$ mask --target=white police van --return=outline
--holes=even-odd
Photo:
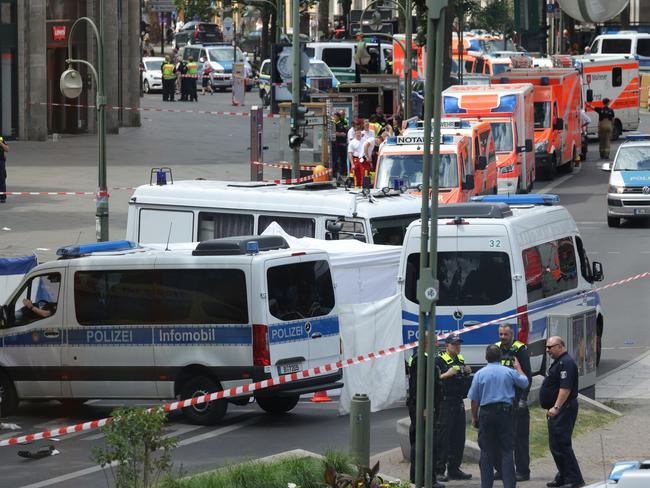
[[[642,134],[631,134],[626,137],[625,142],[619,146],[613,164],[603,163],[602,167],[603,171],[610,172],[609,185],[607,195],[607,221],[609,227],[619,227],[622,218],[631,219],[650,218],[650,135]]]
[[[438,333],[451,332],[517,313],[519,317],[507,321],[516,324],[517,338],[528,345],[533,372],[542,371],[548,328],[546,317],[561,306],[564,313],[570,306],[583,312],[592,307],[596,312],[593,316],[596,320],[598,362],[604,322],[598,293],[581,296],[593,288],[593,283],[603,279],[602,264],[595,262],[590,264],[575,221],[564,207],[554,204],[560,201],[556,195],[474,196],[474,202],[439,206],[438,218],[437,278],[439,289],[436,311],[436,329]],[[421,230],[421,221],[415,221],[407,231],[402,252],[399,277],[403,303],[403,340],[407,343],[416,339],[418,319],[417,281],[419,277]],[[485,346],[498,340],[498,324],[463,333],[463,354],[468,364],[483,365]]]
[[[291,250],[280,236],[261,236],[205,241],[186,250],[152,250],[124,241],[65,247],[56,252],[62,258],[34,267],[2,307],[0,335],[0,390],[3,414],[15,409],[20,400],[55,399],[76,403],[91,399],[155,399],[186,398],[304,370],[340,359],[339,323],[327,252]],[[295,408],[301,394],[339,386],[340,370],[253,393],[260,407],[269,413],[283,413]],[[185,408],[185,414],[194,424],[213,424],[226,414],[227,400]],[[247,402],[248,398],[236,398],[234,403]]]
[[[284,185],[262,182],[237,182],[206,180],[190,180],[161,185],[144,185],[137,187],[129,202],[126,239],[141,243],[189,242],[240,235],[259,235],[273,222],[277,222],[287,233],[297,238],[306,237],[331,240],[354,239],[373,244],[401,245],[407,226],[421,215],[421,197],[386,189],[382,191],[376,190],[355,191],[337,187],[329,182],[294,185]]]

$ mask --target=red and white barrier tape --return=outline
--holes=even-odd
[[[212,401],[239,396],[263,389],[321,375],[330,372],[384,357],[397,353],[412,349],[418,346],[418,342],[417,341],[339,361],[310,369],[273,378],[216,392],[162,405],[163,409],[168,412]],[[58,437],[77,432],[96,429],[106,425],[112,421],[112,417],[97,420],[27,435],[0,440],[0,447],[26,443],[53,437]],[[459,330],[441,334],[437,336],[437,340],[442,340],[452,333],[461,334],[483,327],[503,322],[535,310],[526,311],[503,317],[479,324],[469,326]],[[641,279],[650,276],[650,270],[628,278],[611,283],[582,294],[583,296]],[[580,295],[576,295],[558,301],[558,303],[580,299]]]
[[[267,180],[271,182],[278,184],[283,184],[288,185],[307,182],[319,177],[331,174],[331,169],[327,169],[324,171],[320,172],[310,175],[293,179],[291,178],[285,179]]]
[[[310,369],[273,378],[254,383],[191,398],[162,405],[163,410],[169,412],[212,401],[239,396],[270,387],[294,382],[303,379],[317,376],[351,366],[411,349],[417,346],[417,341],[407,344],[343,360]],[[78,432],[96,429],[104,426],[111,422],[113,417],[97,420],[22,436],[5,439],[0,442],[0,447],[26,443],[49,438],[62,436]]]
[[[191,113],[205,115],[248,117],[252,116],[250,112],[236,112],[216,111],[200,110],[147,107],[126,107],[106,105],[104,108],[108,110],[134,111],[137,112],[158,112],[181,113]],[[80,108],[97,108],[97,106],[93,104],[81,104],[59,103],[37,102],[32,102],[31,105]],[[269,114],[264,114],[263,118],[289,118],[289,115]]]
[[[274,168],[279,169],[292,169],[293,167],[292,163],[284,161],[277,163],[270,163],[254,161],[250,164]],[[300,165],[301,169],[307,169],[311,170],[316,166],[323,163],[301,163]]]
[[[84,191],[42,191],[38,192],[32,191],[12,191],[8,192],[0,192],[0,195],[9,196],[86,196],[90,195],[100,197],[106,197],[110,196],[108,192]],[[136,187],[114,187],[110,189],[112,190],[134,191]]]

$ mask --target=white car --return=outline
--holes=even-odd
[[[620,461],[615,463],[606,481],[595,483],[585,488],[647,488],[650,484],[650,459],[643,461]]]
[[[142,66],[142,70],[143,90],[145,93],[149,93],[155,90],[158,91],[162,90],[162,75],[161,68],[164,61],[164,57],[143,57]]]

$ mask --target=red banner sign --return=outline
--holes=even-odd
[[[67,28],[64,24],[63,26],[52,26],[52,36],[54,41],[65,41],[66,39],[66,34]]]

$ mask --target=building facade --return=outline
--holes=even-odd
[[[89,70],[84,65],[75,65],[86,82],[81,96],[76,100],[65,99],[59,88],[59,76],[67,68],[68,44],[73,44],[73,58],[86,60],[97,66],[96,40],[87,22],[80,24],[75,30],[74,39],[70,39],[70,29],[77,18],[87,16],[98,24],[99,0],[0,0],[0,135],[28,140],[44,140],[52,133],[79,133],[92,132],[96,129],[95,107],[96,85]],[[104,61],[105,86],[108,105],[134,107],[139,106],[140,84],[140,44],[139,33],[140,17],[139,2],[132,0],[102,0],[105,8]],[[137,126],[141,123],[138,112],[107,111],[107,131],[116,133],[120,126]],[[68,103],[75,106],[61,106]]]

